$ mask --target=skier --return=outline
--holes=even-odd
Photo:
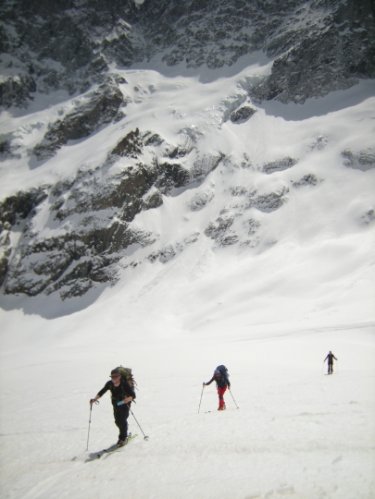
[[[330,350],[329,352],[324,360],[324,363],[327,359],[328,361],[328,370],[327,374],[332,374],[333,372],[333,359],[338,360]]]
[[[129,415],[130,405],[131,403],[136,397],[134,390],[122,376],[118,368],[111,370],[111,380],[107,382],[94,398],[90,400],[90,404],[98,403],[98,401],[109,389],[111,392],[115,423],[119,430],[119,436],[117,444],[119,446],[123,446],[126,442],[128,434],[128,424],[127,420]]]
[[[228,387],[230,390],[230,383],[228,377],[228,372],[225,366],[221,365],[216,368],[212,377],[210,381],[202,384],[204,386],[208,386],[214,381],[216,381],[218,397],[219,399],[219,405],[218,410],[225,410],[226,407],[224,399],[224,394]]]

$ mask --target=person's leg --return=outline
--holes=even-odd
[[[129,408],[127,405],[123,405],[118,407],[114,407],[114,411],[115,423],[119,430],[119,441],[125,441],[127,437],[128,433],[128,421],[127,421],[129,414]]]
[[[219,405],[218,410],[225,410],[226,406],[225,405],[224,398],[224,394],[227,388],[226,386],[224,387],[218,387],[218,389]]]

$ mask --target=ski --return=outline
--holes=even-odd
[[[101,458],[120,450],[128,445],[130,441],[137,437],[137,434],[129,434],[129,435],[126,440],[125,444],[122,445],[114,444],[107,448],[103,449],[99,451],[90,453],[85,462],[90,462],[94,460],[101,459]]]

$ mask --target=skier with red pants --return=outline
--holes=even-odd
[[[219,399],[219,405],[218,410],[225,410],[226,408],[224,398],[224,394],[228,387],[230,390],[230,384],[228,370],[224,365],[221,365],[216,368],[212,377],[210,381],[203,383],[203,386],[208,386],[214,381],[216,381],[218,397]]]

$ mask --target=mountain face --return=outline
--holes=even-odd
[[[60,0],[56,2],[24,0],[6,0],[0,7],[1,59],[3,70],[3,77],[0,88],[0,102],[2,106],[25,105],[36,91],[45,92],[63,88],[72,93],[85,91],[94,83],[105,83],[113,65],[125,67],[148,60],[157,55],[169,66],[180,64],[193,68],[203,67],[220,68],[233,64],[242,56],[261,51],[273,61],[271,73],[250,91],[259,99],[302,102],[307,98],[350,86],[360,78],[370,78],[375,76],[375,45],[374,6],[371,0],[309,0],[286,0],[282,6],[274,0],[187,0],[183,2],[166,0],[137,2],[130,0]]]
[[[358,173],[373,175],[375,151],[366,133],[361,143],[353,144],[347,129],[339,139],[323,122],[301,131],[297,123],[288,125],[265,113],[265,106],[280,103],[302,104],[311,97],[324,97],[333,91],[348,89],[362,80],[375,77],[375,46],[374,9],[372,1],[285,1],[281,8],[277,1],[213,0],[163,1],[77,0],[43,1],[9,0],[0,5],[2,74],[0,96],[3,111],[0,148],[3,183],[0,201],[0,283],[4,295],[58,295],[65,300],[116,282],[124,270],[156,263],[168,263],[188,248],[205,244],[218,251],[229,247],[260,253],[277,244],[281,236],[275,228],[302,196],[314,200],[312,193],[328,185],[337,192],[337,175],[356,183]],[[363,205],[356,214],[356,231],[374,224],[374,206]],[[221,75],[223,81],[200,82],[180,75],[187,68],[195,76],[211,71]],[[331,177],[322,164],[330,160],[340,171]],[[231,66],[249,60],[235,76],[226,76]],[[173,227],[163,227],[164,219],[170,220]],[[149,66],[161,72],[143,69]]]

